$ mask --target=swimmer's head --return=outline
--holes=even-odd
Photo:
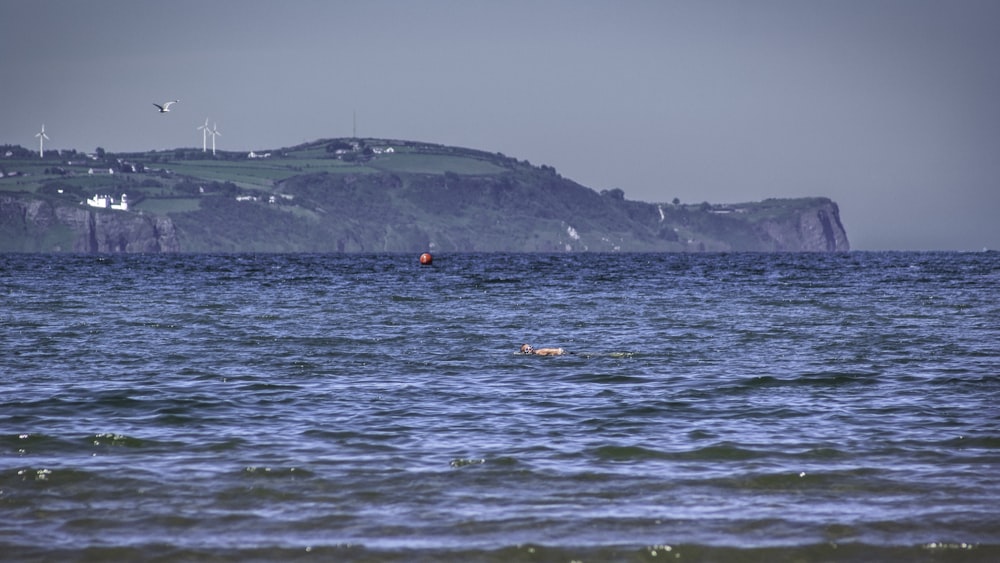
[[[528,344],[523,344],[520,349],[520,353],[525,354],[531,354],[535,351],[534,350],[532,346]]]

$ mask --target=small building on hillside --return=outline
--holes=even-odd
[[[122,194],[120,203],[116,203],[110,195],[104,194],[102,195],[96,195],[91,198],[88,198],[86,202],[88,206],[107,209],[127,211],[128,209],[127,194]]]

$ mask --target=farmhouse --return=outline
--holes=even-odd
[[[122,194],[120,202],[116,204],[111,196],[105,194],[103,195],[96,195],[86,201],[87,205],[93,207],[126,211],[128,210],[127,194]]]

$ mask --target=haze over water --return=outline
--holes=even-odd
[[[1000,557],[1000,351],[1000,256],[996,253],[851,253],[841,254],[705,254],[441,255],[428,267],[408,255],[1,255],[0,273],[0,545],[11,560],[208,560],[659,561],[666,557],[687,561],[992,561]],[[516,354],[521,342],[567,348],[567,357],[541,357]]]

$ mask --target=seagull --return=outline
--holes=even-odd
[[[169,106],[180,101],[178,100],[174,100],[172,101],[166,102],[162,105],[154,103],[152,104],[158,108],[160,113],[165,113],[170,111]]]

